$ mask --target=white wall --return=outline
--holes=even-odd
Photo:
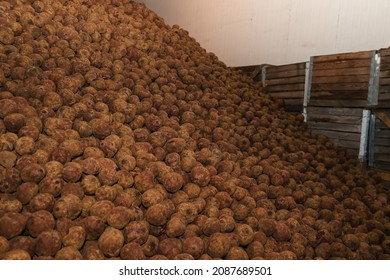
[[[278,65],[306,61],[313,55],[328,54],[376,49],[390,46],[390,0],[384,0],[140,0],[162,17],[170,25],[177,24],[188,31],[206,50],[214,53],[229,66],[239,66],[268,63]]]

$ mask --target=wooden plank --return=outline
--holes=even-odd
[[[374,143],[375,141],[375,145],[377,146],[381,146],[390,147],[390,138],[384,138],[376,137]]]
[[[368,83],[339,83],[335,84],[312,84],[311,89],[312,87],[312,91],[351,91],[368,90]]]
[[[390,58],[389,56],[387,61],[383,61],[383,59],[381,59],[380,70],[380,71],[389,70],[390,70]]]
[[[355,125],[339,124],[323,122],[314,122],[308,121],[307,123],[309,127],[310,128],[324,130],[338,131],[345,132],[353,132],[360,133],[361,127],[361,125]]]
[[[390,171],[390,163],[386,162],[376,161],[373,167],[377,170],[386,171]]]
[[[285,71],[281,72],[269,73],[267,72],[266,78],[269,79],[286,78],[290,77],[303,76],[305,75],[305,69],[301,69],[297,70]],[[268,69],[267,70],[268,72]]]
[[[324,114],[331,115],[358,116],[362,116],[362,109],[348,108],[335,108],[317,107],[307,107],[307,113],[310,114]]]
[[[335,139],[334,142],[335,143],[341,146],[354,149],[359,149],[360,143],[360,141],[348,141],[339,139]]]
[[[374,148],[374,152],[376,153],[385,154],[388,156],[390,162],[390,147],[379,146],[375,146]]]
[[[390,56],[390,48],[385,48],[387,49],[382,49],[379,51],[382,58],[383,57]]]
[[[380,71],[380,75],[379,73],[380,79],[385,78],[389,78],[390,76],[390,70],[386,70],[384,71]]]
[[[359,100],[367,100],[367,91],[313,91],[311,94],[311,100],[323,99],[334,100],[342,99]]]
[[[344,132],[338,131],[334,131],[315,129],[311,129],[311,133],[312,132],[319,135],[326,135],[331,138],[346,140],[356,141],[360,141],[360,133]]]
[[[360,124],[362,118],[357,116],[340,116],[328,115],[312,114],[307,115],[308,121],[325,122],[337,123],[352,124]]]
[[[305,80],[305,76],[300,76],[296,77],[285,78],[275,79],[267,79],[266,82],[266,86],[284,84],[296,84],[300,83],[304,84]]]
[[[375,108],[390,108],[390,100],[383,100],[379,99],[379,101],[378,105],[375,106]]]
[[[289,84],[287,85],[276,85],[268,86],[264,89],[268,92],[289,91],[297,91],[301,90],[303,93],[304,88],[304,84]]]
[[[303,107],[301,103],[300,105],[292,106],[285,106],[285,108],[284,108],[286,112],[291,112],[289,113],[296,112],[302,113],[303,111]]]
[[[390,85],[390,78],[382,78],[379,80],[379,84],[382,85]]]
[[[329,55],[315,56],[314,59],[314,63],[319,62],[324,62],[342,60],[346,60],[365,59],[371,59],[372,55],[372,51],[364,51],[360,52],[346,53]]]
[[[312,77],[316,77],[335,76],[341,76],[360,75],[369,75],[370,73],[370,68],[350,68],[346,69],[335,69],[317,70],[312,72]]]
[[[375,136],[376,138],[378,134],[378,137],[385,138],[390,138],[390,130],[383,130],[375,129],[376,136]]]
[[[387,57],[381,57],[381,64],[380,69],[381,71],[386,69],[389,66],[385,66],[388,65],[390,62],[390,56],[385,56]]]
[[[379,89],[379,94],[384,93],[389,93],[390,91],[390,85],[385,85],[387,86],[380,86]]]
[[[379,101],[383,101],[390,100],[390,93],[382,93],[378,95],[378,99]]]
[[[313,100],[311,99],[309,103],[309,106],[317,106],[322,107],[320,106],[327,107],[342,107],[359,108],[366,107],[367,105],[367,101],[359,100],[352,100],[348,99],[344,100],[340,99],[341,100]]]
[[[330,62],[317,62],[313,64],[313,70],[337,69],[354,68],[366,67],[370,68],[371,62],[371,57],[370,59],[348,60],[341,60]]]
[[[374,160],[377,161],[387,162],[390,163],[390,156],[389,154],[385,154],[379,153],[374,155]]]
[[[284,72],[296,70],[300,70],[305,69],[306,62],[302,62],[304,63],[297,63],[285,65],[275,66],[271,66],[267,67],[266,72],[267,70],[267,74],[279,72]]]
[[[356,76],[333,76],[317,77],[313,77],[312,80],[312,84],[325,84],[344,83],[367,83],[367,89],[370,75],[358,75]]]
[[[374,166],[376,170],[377,169],[384,171],[390,171],[390,163],[386,162],[376,161]]]
[[[293,91],[289,92],[272,92],[268,94],[269,96],[274,97],[290,99],[291,98],[303,98],[304,92],[302,91]]]
[[[347,147],[346,151],[347,149],[347,154],[353,156],[357,157],[359,152],[359,150],[357,149],[348,149]]]

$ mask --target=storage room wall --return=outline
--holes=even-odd
[[[207,50],[214,53],[229,66],[239,66],[268,63],[278,65],[306,61],[312,55],[318,55],[376,49],[390,46],[390,35],[388,29],[390,25],[390,0],[329,0],[325,1],[315,0],[215,0],[140,0],[165,19],[168,24],[177,24],[188,31]]]

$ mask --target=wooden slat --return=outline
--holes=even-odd
[[[380,70],[380,71],[389,70],[390,70],[390,58],[389,56],[387,61],[383,61],[383,59],[381,59]]]
[[[266,78],[269,79],[286,78],[290,77],[303,76],[305,75],[305,69],[301,69],[297,70],[285,71],[281,72],[269,73],[267,71]]]
[[[268,92],[289,91],[296,91],[300,90],[303,91],[304,89],[304,84],[292,84],[290,85],[278,85],[268,86],[264,89]]]
[[[333,139],[333,140],[331,139],[333,142],[341,146],[355,149],[359,149],[360,145],[360,141],[350,141],[338,139]]]
[[[310,128],[324,130],[338,131],[347,132],[353,132],[360,133],[361,127],[361,125],[355,125],[339,124],[323,122],[314,122],[308,121],[307,123],[309,127]]]
[[[379,98],[379,102],[377,106],[374,107],[379,108],[390,108],[390,100],[384,99],[386,100],[383,100]]]
[[[383,57],[390,56],[390,48],[385,48],[387,49],[382,49],[379,51],[382,58]]]
[[[267,74],[279,72],[285,72],[297,70],[304,70],[306,67],[306,63],[304,62],[302,63],[298,63],[285,65],[275,66],[268,66],[266,69]]]
[[[390,171],[390,163],[378,161],[376,161],[374,165],[375,169],[382,170],[382,171],[386,171],[386,170]]]
[[[390,155],[388,154],[384,154],[378,153],[374,155],[374,160],[376,161],[389,162],[390,164]]]
[[[370,73],[370,69],[368,68],[351,68],[347,69],[333,69],[321,70],[317,70],[312,72],[312,77],[316,77],[335,76],[341,76],[360,75],[369,75]]]
[[[361,59],[357,60],[340,60],[332,62],[317,62],[313,64],[313,70],[337,69],[354,68],[367,67],[369,68],[371,64],[371,59]]]
[[[304,92],[302,91],[292,91],[290,92],[272,92],[268,94],[269,96],[274,97],[290,99],[291,98],[303,98],[304,94]]]
[[[284,78],[276,79],[267,79],[266,82],[266,86],[274,85],[287,84],[304,84],[305,80],[305,76],[299,76],[297,77]]]
[[[375,153],[386,154],[388,155],[389,159],[390,162],[390,147],[378,146],[376,145],[374,149]]]
[[[381,146],[390,147],[390,138],[385,138],[375,137],[375,140],[374,141],[376,146]]]
[[[390,85],[385,85],[387,86],[380,86],[379,89],[379,93],[386,93],[390,92]]]
[[[309,103],[310,106],[314,106],[333,107],[342,107],[359,108],[366,107],[367,103],[367,101],[359,100],[352,100],[348,99],[346,100],[339,99],[341,100],[313,100],[311,99]]]
[[[360,143],[360,138],[356,141],[348,140],[337,138],[332,137],[332,133],[334,133],[334,131],[328,131],[324,130],[320,133],[317,133],[318,130],[311,130],[313,134],[322,135],[327,136],[329,139],[331,141],[339,146],[340,146],[353,149],[359,149]]]
[[[359,152],[359,150],[357,149],[348,149],[347,147],[346,151],[347,149],[347,154],[353,156],[358,156]]]
[[[360,133],[345,132],[335,131],[323,130],[315,129],[311,129],[312,132],[319,135],[326,135],[331,138],[346,140],[356,141],[360,141]]]
[[[383,130],[375,129],[375,135],[378,135],[378,137],[385,138],[390,138],[390,130]]]
[[[378,100],[381,101],[390,101],[390,93],[382,93],[378,95]]]
[[[327,122],[335,123],[354,124],[360,124],[361,122],[362,117],[348,116],[339,116],[312,114],[311,114],[307,116],[308,121]]]
[[[317,99],[325,99],[332,100],[347,99],[347,98],[351,100],[364,100],[364,102],[367,98],[367,91],[313,91],[311,94],[311,101],[313,101]]]
[[[339,83],[335,84],[312,84],[311,89],[312,87],[312,91],[351,91],[368,90],[368,83]]]
[[[367,87],[368,87],[369,77],[369,75],[359,75],[357,76],[335,76],[317,77],[313,77],[312,80],[312,84],[324,84],[343,83],[367,83]]]
[[[379,80],[379,84],[382,85],[390,85],[390,78],[382,78]]]
[[[341,54],[325,55],[321,56],[317,56],[313,58],[314,63],[319,62],[324,62],[342,60],[346,60],[365,59],[370,59],[372,56],[372,52],[370,51],[361,51],[363,52],[345,53]]]
[[[308,115],[313,114],[327,114],[331,115],[358,116],[362,116],[362,109],[348,108],[336,108],[316,107],[307,107],[307,111]]]
[[[385,78],[389,78],[390,76],[390,70],[386,70],[384,71],[380,71],[380,75],[379,73],[380,79]]]

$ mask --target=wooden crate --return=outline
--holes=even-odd
[[[386,48],[388,49],[383,49],[379,50],[380,58],[380,72],[379,81],[378,102],[378,108],[390,108],[390,48]]]
[[[373,111],[371,116],[370,131],[369,154],[369,166],[382,171],[390,172],[390,108],[385,110],[381,110]]]
[[[333,142],[341,146],[346,148],[349,153],[354,156],[359,156],[359,154],[361,143],[361,138],[363,114],[364,110],[360,108],[346,108],[318,107],[310,106],[306,108],[307,118],[307,123],[312,133],[326,136]]]
[[[368,106],[368,96],[370,84],[370,76],[372,65],[372,61],[375,51],[365,51],[361,52],[330,55],[312,57],[310,94],[309,105],[314,106],[352,108],[364,108]]]
[[[303,112],[303,103],[305,84],[306,62],[298,63],[286,65],[278,66],[268,66],[264,68],[265,74],[265,90],[270,96],[282,99],[284,103],[286,111],[293,112]]]

